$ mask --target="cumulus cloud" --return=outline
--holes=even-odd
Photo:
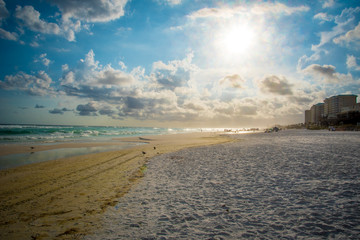
[[[324,65],[322,66],[317,64],[313,64],[303,69],[303,71],[304,73],[319,77],[325,79],[326,82],[338,82],[338,78],[336,76],[335,66],[329,65]]]
[[[342,45],[349,45],[353,43],[357,45],[358,46],[360,46],[360,22],[355,28],[349,31],[345,34],[333,39],[334,43]]]
[[[105,106],[103,107],[98,111],[100,115],[106,115],[114,118],[116,115],[116,110],[112,109],[114,108],[110,106]]]
[[[120,61],[118,63],[119,67],[120,66],[122,70],[126,70],[127,68],[127,67],[124,62]]]
[[[260,83],[260,88],[263,92],[267,92],[272,93],[278,95],[291,95],[293,94],[293,90],[292,89],[293,85],[289,83],[287,79],[285,77],[281,77],[273,75],[271,76],[265,77]]]
[[[65,37],[69,41],[75,41],[75,33],[81,31],[81,23],[78,19],[73,21],[69,19],[63,18],[61,19],[60,24],[49,22],[45,20],[40,18],[40,11],[35,10],[33,6],[26,6],[22,7],[17,5],[15,12],[15,16],[19,21],[22,27],[26,27],[32,31],[47,34],[52,34]],[[34,43],[37,44],[39,43]]]
[[[60,108],[55,108],[51,110],[49,110],[50,115],[51,114],[58,114],[62,115],[66,112],[69,111],[73,111],[71,110],[66,108],[58,109]]]
[[[2,28],[0,28],[0,38],[2,39],[14,41],[18,41],[19,36],[18,35],[16,32],[10,32]],[[3,22],[9,15],[9,13],[6,7],[6,5],[4,1],[2,0],[0,0],[0,25],[1,27]]]
[[[243,105],[236,108],[237,110],[239,115],[243,115],[250,116],[257,115],[257,110],[258,110],[257,106],[247,105]]]
[[[55,23],[49,23],[41,19],[40,18],[40,13],[31,6],[27,6],[21,7],[22,6],[17,6],[15,12],[15,17],[21,21],[22,25],[27,27],[28,28],[33,31],[38,32],[49,34],[53,34],[57,35],[60,34],[61,30],[59,26]]]
[[[85,59],[81,59],[77,67],[73,69],[69,69],[69,66],[67,65],[63,67],[63,76],[60,80],[62,85],[66,87],[67,90],[71,89],[80,93],[87,90],[92,90],[93,92],[97,92],[101,89],[109,93],[115,90],[115,88],[120,89],[118,88],[130,86],[135,80],[132,75],[117,69],[112,68],[110,64],[103,67],[95,59],[95,53],[91,49],[85,57]]]
[[[334,6],[335,2],[334,0],[325,0],[323,3],[322,7],[325,8],[329,8],[333,6]]]
[[[52,62],[47,58],[47,54],[46,53],[42,53],[44,54],[41,54],[38,58],[33,61],[36,62],[40,62],[45,66],[50,66],[48,65]]]
[[[0,25],[1,27],[2,20],[8,17],[9,15],[9,13],[6,7],[6,5],[4,1],[2,0],[0,0]]]
[[[352,69],[358,71],[360,71],[360,66],[357,64],[355,56],[351,55],[347,55],[347,62],[346,60],[347,67],[348,69]]]
[[[177,5],[181,4],[182,0],[166,0],[167,3],[171,5]]]
[[[169,89],[173,90],[178,87],[184,87],[188,86],[188,82],[190,78],[191,73],[197,69],[197,67],[191,63],[193,57],[193,53],[189,53],[185,59],[181,60],[177,60],[171,61],[167,64],[160,61],[153,63],[153,71],[152,78],[156,85],[161,87],[165,89]]]
[[[19,37],[17,33],[15,32],[9,32],[1,28],[0,29],[0,38],[7,40],[17,41]]]
[[[76,33],[80,31],[82,26],[80,21],[79,20],[73,21],[69,19],[64,19],[63,17],[62,21],[61,26],[63,36],[69,41],[73,42],[74,40],[75,42],[75,33]]]
[[[230,75],[226,76],[219,81],[220,85],[227,85],[233,88],[237,88],[239,89],[243,88],[243,83],[244,85],[245,80],[241,78],[242,77],[237,74],[233,74],[235,75]]]
[[[352,76],[349,72],[349,74],[343,74],[337,73],[335,69],[336,69],[335,66],[329,65],[324,65],[322,66],[317,64],[313,64],[303,69],[303,73],[310,75],[314,77],[322,80],[326,83],[334,84],[339,83],[352,82],[353,80]]]
[[[326,22],[328,22],[334,20],[334,17],[331,15],[326,14],[328,13],[321,13],[323,12],[316,14],[313,18],[317,20],[320,20],[321,25],[322,24]]]
[[[160,4],[166,4],[172,6],[180,5],[182,2],[182,0],[158,0],[156,1]]]
[[[312,48],[313,51],[319,51],[320,47],[321,47],[330,42],[333,40],[335,43],[339,43],[339,44],[347,38],[348,37],[341,37],[339,38],[338,36],[346,32],[348,28],[350,28],[354,22],[355,20],[355,16],[359,15],[360,10],[360,6],[355,8],[348,8],[343,10],[342,13],[334,18],[335,20],[336,26],[333,27],[331,31],[325,32],[321,32],[320,35],[320,41],[318,45],[313,45]],[[349,38],[356,37],[356,32],[354,33],[350,33],[351,37]]]
[[[8,90],[18,90],[26,92],[31,95],[43,96],[46,95],[52,95],[54,92],[53,88],[49,86],[52,82],[52,79],[44,71],[40,71],[35,75],[27,74],[23,72],[19,72],[15,75],[7,75],[3,81],[0,81],[0,88]]]
[[[272,76],[265,78],[261,85],[264,91],[272,93],[274,95],[263,95],[273,104],[266,107],[260,100],[253,98],[247,98],[246,100],[236,97],[223,101],[219,98],[213,98],[210,93],[204,95],[205,89],[211,89],[213,85],[219,87],[224,87],[229,93],[244,86],[244,79],[238,74],[226,75],[222,74],[224,78],[217,77],[212,81],[206,83],[207,88],[198,88],[195,81],[200,77],[194,73],[199,70],[192,62],[193,54],[189,54],[183,59],[170,61],[166,63],[160,61],[153,64],[152,72],[146,76],[143,68],[135,68],[128,73],[121,70],[113,68],[109,65],[102,66],[96,59],[92,50],[74,67],[63,65],[63,76],[60,80],[61,84],[60,93],[87,101],[83,104],[78,104],[73,111],[79,116],[108,117],[115,119],[126,119],[149,120],[181,122],[186,121],[201,122],[205,119],[209,122],[216,122],[220,124],[226,121],[231,122],[235,119],[253,119],[275,115],[286,115],[292,107],[285,105],[278,106],[273,98],[285,96],[289,98],[293,96],[293,87],[284,77]],[[49,110],[49,114],[64,114],[68,109],[56,108]],[[0,83],[0,87],[15,87],[15,83],[5,82]],[[18,82],[18,88],[23,85],[31,86],[35,82],[34,78],[31,83]],[[297,102],[308,100],[298,98]],[[164,83],[164,76],[169,81]],[[22,79],[30,79],[27,75]]]
[[[62,115],[64,113],[61,109],[55,108],[53,110],[49,110],[49,113],[52,114],[58,114]]]
[[[274,3],[266,2],[268,3],[256,4],[250,7],[246,7],[241,5],[233,7],[208,8],[203,8],[187,16],[193,19],[202,18],[229,18],[241,14],[246,14],[250,12],[256,15],[261,15],[269,13],[272,14],[277,14],[290,15],[299,12],[309,11],[307,10],[311,9],[307,6],[290,7],[284,4],[278,2]]]
[[[37,104],[36,103],[35,108],[41,109],[39,108],[46,108],[42,105]]]
[[[117,19],[124,15],[124,8],[128,0],[94,0],[84,1],[62,0],[48,0],[57,6],[61,10],[63,19],[76,19],[87,22],[105,22]]]
[[[78,111],[79,115],[84,116],[97,116],[96,112],[98,111],[96,105],[96,103],[92,102],[88,103],[84,105],[79,104],[76,109]]]

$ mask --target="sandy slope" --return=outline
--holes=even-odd
[[[113,152],[107,152],[80,156],[34,164],[24,166],[12,169],[0,171],[0,239],[69,239],[80,238],[83,234],[87,234],[96,228],[101,215],[107,207],[116,204],[118,198],[124,195],[142,174],[143,169],[148,159],[159,154],[176,151],[183,148],[229,142],[229,138],[212,133],[193,133],[191,134],[183,134],[160,136],[154,136],[143,138],[127,138],[120,141],[139,141],[148,142],[149,144],[135,147],[130,149]],[[18,152],[24,152],[24,147],[20,147]]]

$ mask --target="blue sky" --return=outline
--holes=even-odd
[[[360,4],[359,0],[283,1],[127,0],[90,0],[86,1],[60,0],[32,1],[0,0],[0,123],[70,124],[136,126],[181,127],[253,127],[304,122],[304,110],[330,96],[340,94],[360,94]]]

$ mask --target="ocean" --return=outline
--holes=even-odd
[[[167,128],[145,127],[127,127],[105,126],[79,126],[57,125],[31,125],[0,125],[0,144],[19,143],[23,144],[26,143],[39,143],[37,144],[46,143],[71,142],[73,141],[80,142],[103,141],[111,140],[112,138],[131,137],[136,136],[155,135],[173,134],[191,132],[199,132],[203,130],[199,128]],[[204,131],[210,131],[210,129],[204,129]]]
[[[0,125],[0,146],[19,145],[27,145],[31,147],[35,145],[48,145],[66,143],[111,142],[114,138],[131,137],[151,135],[159,135],[208,131],[220,131],[220,129],[208,128],[204,129],[196,128],[167,128],[145,127],[127,127],[105,126],[79,126],[57,125],[35,125],[25,124],[23,125]],[[78,147],[78,145],[74,145],[74,148],[59,148],[50,150],[28,153],[4,155],[0,153],[0,169],[7,169],[24,165],[80,155],[94,153],[109,151],[114,151],[128,148],[144,143],[127,143],[125,142],[120,145],[118,143],[113,145],[85,147]]]

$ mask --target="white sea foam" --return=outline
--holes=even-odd
[[[127,137],[131,136],[152,135],[187,132],[193,132],[200,131],[197,129],[179,129],[171,128],[173,129],[163,128],[129,127],[125,127],[81,126],[60,126],[38,125],[0,125],[0,143],[8,143],[10,142],[19,143],[35,141],[39,142],[58,141],[73,141],[78,140],[82,141],[99,140],[102,138]]]

